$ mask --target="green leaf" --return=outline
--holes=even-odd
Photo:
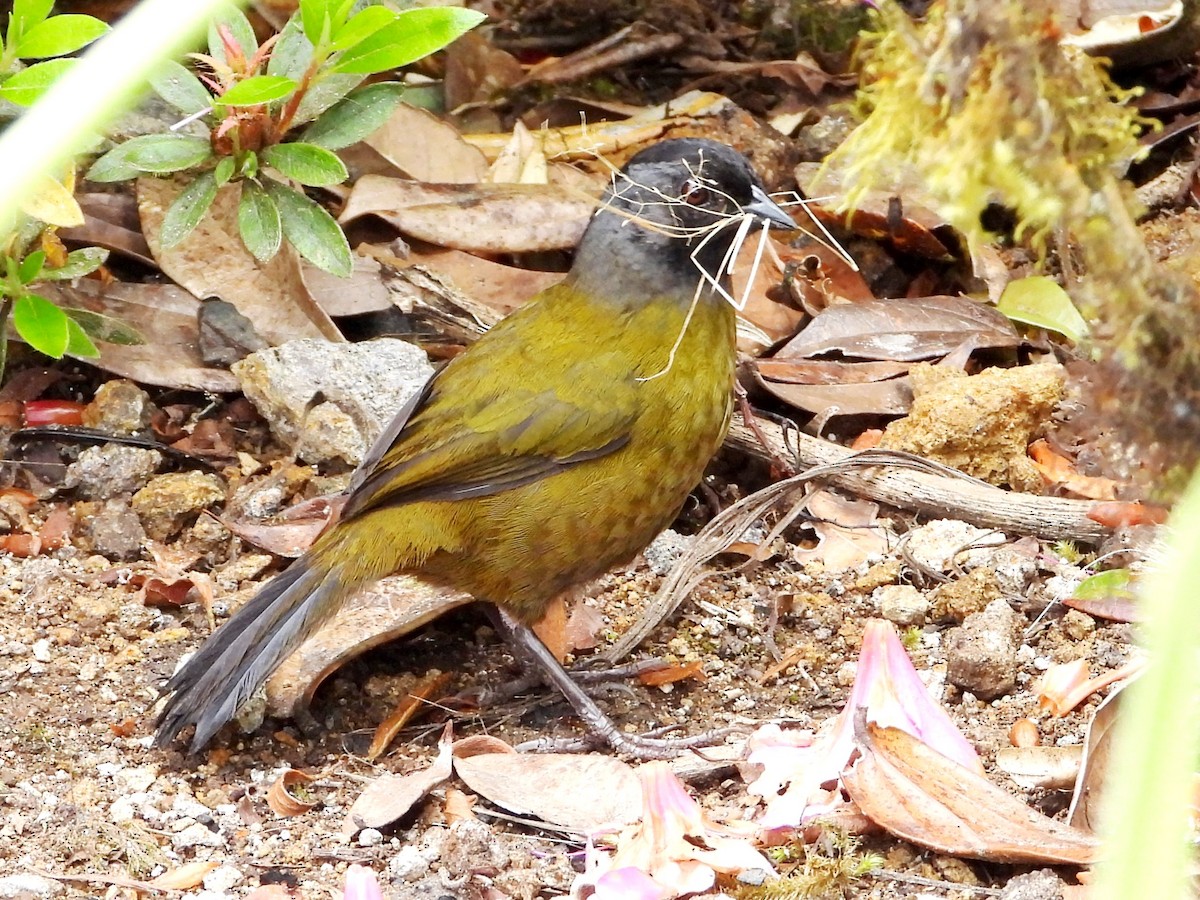
[[[343,99],[364,80],[364,76],[342,74],[324,71],[320,77],[312,83],[299,104],[293,123],[299,125],[313,120]]]
[[[150,79],[151,86],[162,99],[179,111],[187,115],[192,115],[212,107],[214,103],[214,99],[202,82],[187,68],[175,61],[165,61]]]
[[[162,249],[168,250],[178,245],[193,231],[207,212],[216,197],[217,187],[213,173],[209,171],[202,174],[183,189],[169,207],[163,219],[160,236]]]
[[[363,87],[355,91],[322,115],[300,135],[303,141],[333,150],[342,149],[363,139],[384,125],[400,102],[406,86],[395,82],[383,82]]]
[[[270,75],[261,75],[248,78],[236,84],[220,97],[216,99],[217,103],[227,106],[253,106],[272,102],[289,96],[297,87],[296,82],[286,77]]]
[[[105,23],[89,15],[57,15],[25,30],[16,47],[16,56],[27,59],[39,59],[62,56],[75,51],[97,39],[109,30]]]
[[[267,74],[288,77],[298,82],[302,77],[312,58],[314,47],[305,35],[300,20],[300,15],[298,11],[288,21],[280,33],[267,64]]]
[[[76,63],[76,59],[55,59],[32,65],[6,79],[0,86],[0,97],[20,106],[30,106],[63,74]]]
[[[1073,594],[1073,598],[1083,600],[1094,600],[1107,599],[1112,597],[1123,598],[1130,598],[1135,595],[1132,586],[1133,578],[1132,573],[1127,569],[1119,568],[1104,571],[1088,577],[1077,586]]]
[[[68,254],[64,266],[43,268],[39,275],[39,280],[48,281],[60,281],[85,276],[97,270],[108,259],[109,251],[98,247],[83,247]]]
[[[119,345],[132,346],[146,344],[146,339],[137,329],[118,319],[88,310],[68,307],[63,309],[64,313],[81,327],[86,334],[93,339]]]
[[[222,186],[230,181],[233,176],[236,164],[234,158],[230,156],[224,156],[219,159],[213,171],[215,181],[218,186]]]
[[[1077,343],[1088,334],[1088,325],[1072,302],[1066,291],[1048,276],[1031,276],[1011,282],[1006,286],[997,305],[998,310],[1014,321],[1054,331]]]
[[[299,12],[303,26],[304,34],[314,46],[320,43],[322,38],[330,36],[337,25],[332,20],[338,0],[302,0],[299,4]]]
[[[367,75],[381,72],[411,63],[441,49],[485,19],[484,14],[468,9],[448,7],[428,7],[401,11],[393,22],[342,53],[334,67],[335,71]]]
[[[259,169],[259,162],[258,155],[253,152],[247,152],[244,156],[241,164],[240,173],[243,178],[248,178],[252,179],[257,177]]]
[[[340,277],[349,277],[352,270],[352,257],[346,237],[334,219],[323,208],[307,197],[277,182],[266,180],[265,189],[279,209],[283,233],[295,249],[306,259],[318,267]]]
[[[67,317],[59,308],[44,298],[31,293],[18,298],[13,308],[13,322],[19,335],[36,350],[54,358],[61,358],[67,348],[69,339]]]
[[[68,337],[68,341],[65,353],[76,357],[93,358],[99,357],[100,353],[97,347],[77,322],[68,316],[66,320]]]
[[[210,141],[204,138],[175,134],[160,134],[135,137],[123,143],[101,156],[88,171],[87,179],[98,182],[108,182],[125,180],[141,173],[165,174],[189,168],[198,165],[212,156]]]
[[[247,180],[242,183],[242,193],[238,210],[238,227],[244,244],[254,257],[263,263],[275,256],[280,247],[282,238],[280,214],[277,205],[258,183]]]
[[[209,54],[222,63],[228,62],[224,44],[218,30],[218,25],[225,24],[229,29],[235,41],[247,59],[253,56],[259,46],[252,25],[239,8],[231,4],[214,17],[208,31]]]
[[[261,155],[262,161],[288,177],[304,185],[319,187],[325,187],[343,182],[349,175],[341,159],[329,150],[308,143],[292,142],[270,146]]]
[[[20,42],[21,35],[47,18],[53,5],[54,0],[14,0],[7,32],[7,43],[10,47]]]
[[[21,261],[18,270],[18,278],[22,284],[27,284],[36,279],[43,268],[47,254],[43,251],[39,250],[30,253]]]
[[[341,51],[352,47],[394,21],[398,13],[384,6],[368,6],[356,14],[340,29],[336,31],[330,45],[331,51]]]

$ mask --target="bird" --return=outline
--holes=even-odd
[[[386,427],[351,478],[340,519],[217,629],[165,684],[154,744],[165,748],[191,725],[190,753],[199,752],[289,654],[354,592],[387,575],[406,573],[493,604],[503,635],[565,695],[592,733],[616,749],[644,757],[673,754],[669,741],[621,733],[530,630],[555,596],[631,560],[674,520],[725,437],[732,415],[736,357],[736,312],[727,288],[734,257],[752,228],[795,228],[791,215],[770,198],[746,157],[724,143],[702,138],[665,139],[635,154],[617,171],[589,222],[563,281],[537,294],[439,369]]]

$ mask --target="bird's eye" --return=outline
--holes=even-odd
[[[711,200],[713,193],[708,187],[694,179],[689,179],[683,186],[681,193],[682,200],[689,205],[696,206],[701,206],[706,204]]]

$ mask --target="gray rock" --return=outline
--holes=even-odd
[[[125,500],[110,500],[97,507],[89,504],[81,504],[77,511],[79,522],[84,538],[89,541],[94,552],[114,561],[127,561],[140,557],[147,537],[138,516]],[[91,512],[83,512],[85,506]]]
[[[62,883],[33,874],[15,874],[0,878],[0,897],[5,899],[52,897],[63,892],[65,889]]]
[[[225,846],[225,839],[218,833],[211,830],[203,824],[196,822],[188,826],[172,837],[172,843],[175,849],[181,850],[199,847],[211,847],[217,848]]]
[[[1017,656],[1024,619],[1010,608],[1004,599],[993,600],[983,611],[969,615],[960,627],[951,630],[946,634],[947,679],[956,686],[986,700],[1008,693],[1015,686],[1018,662]]]
[[[1044,869],[1013,877],[1005,886],[1000,895],[1001,900],[1060,900],[1064,895],[1064,883],[1052,870]]]
[[[245,394],[269,423],[276,436],[294,447],[305,462],[340,460],[356,466],[375,437],[434,371],[422,349],[398,339],[380,339],[357,344],[299,340],[252,354],[231,367]],[[320,393],[327,400],[310,407],[312,399]]]
[[[218,893],[226,893],[239,884],[244,880],[244,876],[238,869],[231,865],[223,865],[203,876],[203,885],[206,891],[212,891]]]
[[[107,500],[123,494],[131,494],[142,488],[155,473],[163,461],[160,452],[145,448],[107,444],[84,449],[75,462],[68,466],[64,481],[64,488],[74,489],[81,498],[92,500]]]
[[[193,471],[166,474],[155,477],[132,497],[132,508],[137,512],[147,533],[156,540],[166,540],[177,534],[198,512],[225,500],[224,484],[216,474]]]
[[[363,847],[372,847],[380,845],[383,841],[383,835],[378,829],[370,828],[364,828],[358,835],[357,840],[358,844]]]
[[[671,529],[667,529],[658,535],[642,553],[650,569],[655,575],[665,576],[693,543],[693,537],[682,535]]]
[[[924,625],[929,609],[929,601],[924,594],[911,585],[884,585],[875,590],[872,597],[882,618],[901,626]]]
[[[98,388],[92,402],[84,409],[83,420],[85,425],[108,433],[125,435],[139,433],[149,426],[153,407],[148,394],[132,382],[121,379],[104,383]]]
[[[905,546],[906,553],[916,562],[934,571],[941,572],[949,571],[957,555],[967,549],[981,545],[1005,543],[1006,539],[1003,535],[988,531],[958,520],[943,520],[933,520],[909,532]]]

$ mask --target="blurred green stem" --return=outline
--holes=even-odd
[[[1099,867],[1092,895],[1095,900],[1128,900],[1139,897],[1172,900],[1195,897],[1190,883],[1194,862],[1191,830],[1200,734],[1200,525],[1200,471],[1173,510],[1167,555],[1146,580],[1140,598],[1146,618],[1145,641],[1152,663],[1123,700],[1115,757],[1109,767],[1104,806],[1105,860]]]

